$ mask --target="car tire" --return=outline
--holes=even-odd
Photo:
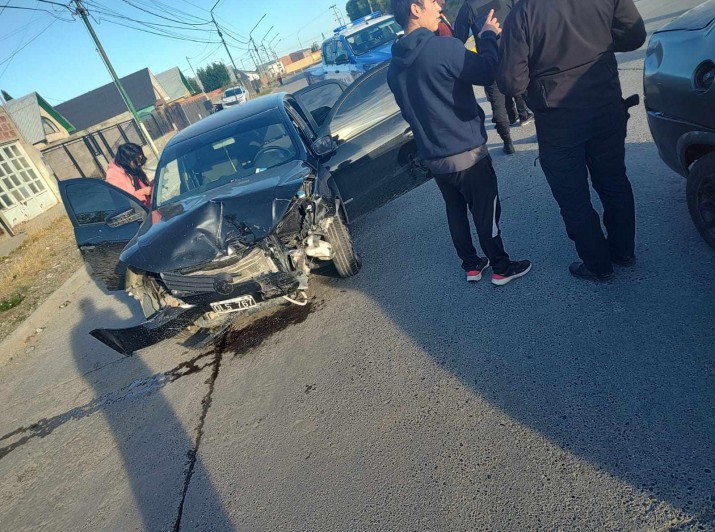
[[[686,193],[688,208],[695,226],[708,245],[715,248],[715,152],[704,156],[693,165],[688,175]]]
[[[333,250],[333,263],[339,276],[343,278],[354,276],[359,272],[361,265],[361,260],[354,248],[349,230],[342,218],[338,213],[333,219],[327,229],[327,238]]]

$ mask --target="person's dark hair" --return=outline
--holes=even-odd
[[[139,189],[144,187],[149,186],[149,181],[144,171],[141,166],[146,162],[142,147],[133,143],[126,143],[119,146],[114,159],[115,163],[121,167],[132,179],[135,189]],[[140,163],[134,169],[131,165],[132,161]]]
[[[391,0],[391,6],[395,19],[400,26],[405,30],[409,21],[411,13],[411,4],[417,4],[424,7],[423,0]]]

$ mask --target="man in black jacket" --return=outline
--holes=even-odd
[[[569,236],[574,242],[581,261],[571,264],[570,271],[575,277],[607,281],[613,274],[613,265],[634,266],[635,210],[632,189],[625,169],[625,145],[627,113],[624,107],[615,53],[636,50],[645,42],[646,34],[644,23],[632,0],[550,0],[547,7],[540,0],[522,0],[516,4],[506,20],[500,51],[501,61],[497,78],[500,89],[507,95],[527,93],[528,106],[535,112],[541,165],[560,209]],[[607,239],[603,233],[599,218],[590,201],[588,175],[603,204]]]
[[[455,20],[453,30],[454,36],[464,43],[469,39],[470,32],[474,35],[477,51],[480,52],[480,44],[478,38],[485,17],[492,9],[496,19],[503,22],[517,0],[465,0],[460,9]],[[529,124],[533,116],[529,111],[521,95],[507,98],[501,93],[495,81],[494,83],[485,87],[485,93],[492,109],[492,121],[495,125],[497,132],[503,140],[505,153],[513,154],[515,150],[510,133],[510,126],[517,118],[510,115],[518,113],[519,121],[524,125]],[[513,109],[516,103],[516,110]]]
[[[504,249],[498,224],[501,210],[496,177],[486,145],[487,136],[484,124],[484,113],[474,97],[473,86],[493,84],[498,59],[497,36],[501,31],[498,22],[489,15],[481,31],[482,48],[479,55],[468,51],[458,39],[435,36],[440,18],[440,6],[438,0],[392,0],[392,9],[396,20],[403,28],[406,34],[392,46],[392,58],[388,72],[388,83],[403,116],[411,127],[420,155],[432,173],[445,201],[450,232],[468,281],[479,281],[485,268],[492,264],[492,284],[503,285],[526,274],[531,268],[530,261],[511,261]],[[480,244],[487,258],[479,258],[472,242],[467,209],[472,213]]]

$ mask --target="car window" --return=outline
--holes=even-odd
[[[333,41],[329,40],[323,44],[322,54],[323,60],[325,64],[335,64],[335,54],[334,50]]]
[[[389,19],[377,24],[371,25],[360,31],[346,37],[347,42],[355,55],[361,55],[377,47],[395,40],[398,33],[401,29],[394,19]]]
[[[244,92],[243,91],[239,86],[238,88],[234,88],[226,90],[224,96],[226,97],[230,97],[240,95]]]
[[[383,68],[373,75],[368,75],[360,79],[347,89],[348,94],[343,101],[338,104],[330,124],[330,131],[332,135],[337,136],[339,142],[347,141],[385,119],[399,112],[399,109],[387,84],[387,68]]]
[[[318,126],[322,125],[330,111],[343,92],[342,86],[336,83],[328,83],[311,89],[310,87],[302,92],[297,96],[302,107],[310,113]]]
[[[177,153],[173,153],[160,163],[155,191],[157,207],[159,206],[230,183],[241,185],[249,184],[262,179],[264,171],[297,159],[298,150],[284,123],[282,115],[277,111],[273,111],[242,120],[230,126],[209,132],[201,136],[200,142],[191,142],[191,149]]]
[[[348,62],[348,56],[347,49],[345,45],[341,40],[336,40],[335,63],[338,64],[344,64]]]
[[[122,193],[116,188],[101,181],[86,180],[86,181],[67,185],[67,197],[79,225],[103,223],[111,214],[139,206],[138,204]]]

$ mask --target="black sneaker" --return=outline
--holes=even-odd
[[[611,262],[619,266],[626,267],[633,267],[636,263],[636,258],[635,254],[630,256],[614,257],[611,258]]]
[[[520,125],[520,120],[517,118],[513,119],[515,120],[510,120],[510,127],[515,127]]]
[[[613,270],[609,273],[603,274],[598,274],[592,271],[582,262],[574,262],[569,266],[569,270],[571,274],[575,277],[582,279],[597,281],[601,282],[610,280],[614,274]]]
[[[525,126],[531,124],[534,120],[534,114],[529,112],[526,118],[520,120],[520,124],[521,126]]]
[[[505,140],[504,143],[503,149],[504,153],[510,155],[515,153],[515,148],[513,144],[512,140]]]
[[[527,260],[520,261],[511,261],[505,272],[501,273],[492,272],[492,284],[498,286],[502,286],[514,280],[527,274],[531,270],[532,266],[531,262]]]
[[[488,258],[482,258],[479,263],[475,267],[470,270],[466,271],[466,277],[468,282],[476,282],[481,280],[483,271],[488,268],[490,264]]]

